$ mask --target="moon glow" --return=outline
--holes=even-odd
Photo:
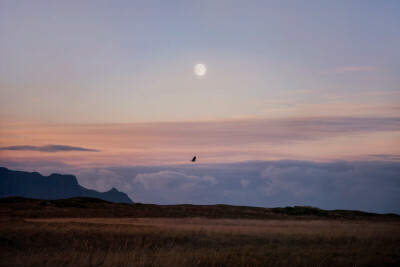
[[[197,64],[194,69],[195,74],[198,76],[202,76],[206,73],[206,69],[205,65],[201,64]]]

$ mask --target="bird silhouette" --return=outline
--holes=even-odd
[[[196,161],[196,157],[195,155],[191,161],[194,162]]]

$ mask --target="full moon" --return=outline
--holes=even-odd
[[[197,64],[194,69],[195,74],[198,76],[202,76],[206,73],[206,69],[205,65],[201,64]]]

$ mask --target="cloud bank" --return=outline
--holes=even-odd
[[[40,163],[31,162],[24,164],[1,161],[0,165],[13,169],[33,171],[39,171],[47,175],[53,172],[74,174],[82,186],[102,191],[108,190],[114,187],[127,193],[135,202],[165,204],[225,204],[270,207],[279,207],[301,205],[306,205],[318,207],[325,209],[349,209],[383,213],[400,213],[400,162],[375,160],[367,161],[344,161],[324,162],[282,160],[278,161],[256,161],[221,164],[198,164],[155,166],[119,166],[88,168],[81,168],[55,162]]]
[[[307,205],[315,206],[327,209],[356,209],[379,212],[400,212],[400,164],[388,162],[340,162],[324,163],[293,161],[277,161],[275,162],[252,162],[220,165],[192,166],[183,166],[171,167],[164,170],[154,169],[141,170],[132,180],[132,185],[134,189],[130,194],[138,201],[162,203],[185,203],[208,204],[222,203],[238,205],[265,206],[269,207],[282,206]],[[212,177],[211,182],[205,181],[204,177]]]
[[[22,151],[30,151],[51,152],[56,152],[75,151],[99,152],[99,150],[85,148],[81,147],[77,147],[64,145],[54,145],[36,146],[24,145],[22,146],[13,146],[1,147],[0,150]]]
[[[358,161],[354,162],[342,161],[324,163],[307,161],[280,160],[282,161],[257,161],[223,164],[197,164],[158,166],[137,166],[125,167],[119,166],[74,170],[69,166],[69,173],[74,173],[83,186],[99,190],[107,190],[114,186],[125,192],[136,202],[164,204],[178,204],[182,203],[199,204],[225,204],[267,207],[276,207],[302,205],[306,205],[329,209],[350,209],[384,213],[400,213],[400,163],[391,161]]]

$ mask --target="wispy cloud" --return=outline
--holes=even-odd
[[[302,90],[296,90],[286,91],[282,93],[289,94],[310,94],[321,93],[325,91],[326,90],[318,89],[306,89]]]
[[[22,151],[30,151],[51,152],[58,152],[75,151],[79,151],[96,152],[100,150],[98,150],[85,148],[81,147],[77,147],[64,145],[50,145],[40,146],[20,145],[16,145],[18,146],[13,146],[1,147],[0,150]]]
[[[318,71],[318,73],[323,74],[334,74],[345,73],[364,72],[369,72],[378,70],[376,67],[372,66],[340,66],[330,70]]]
[[[394,111],[398,110],[400,106],[396,103],[388,103],[384,104],[380,103],[359,103],[351,102],[351,100],[356,98],[356,95],[352,96],[338,95],[331,94],[320,96],[321,103],[297,102],[292,102],[289,106],[289,102],[284,107],[283,103],[279,106],[277,101],[275,105],[265,105],[263,111],[265,114],[290,117],[299,117],[316,116],[314,115],[330,117],[334,113],[336,116],[349,117],[348,114],[354,114],[350,117],[374,117],[378,116],[387,117],[392,117],[396,115]],[[370,114],[372,110],[375,114]]]
[[[384,160],[393,161],[400,161],[400,154],[370,154],[372,155],[367,155],[370,157],[374,159]]]
[[[364,156],[372,154],[399,154],[399,146],[400,118],[382,117],[301,117],[303,118],[238,119],[214,121],[172,122],[82,125],[27,125],[15,126],[9,130],[0,130],[0,137],[3,146],[8,148],[0,151],[0,158],[11,159],[21,159],[21,157],[28,157],[59,161],[71,164],[91,165],[95,163],[108,164],[160,164],[183,163],[189,161],[195,153],[201,162],[230,162],[261,159],[266,160],[291,158],[296,159],[319,160],[364,158]],[[50,139],[56,143],[68,142],[80,148],[75,151],[92,148],[102,151],[89,156],[85,153],[37,153],[38,150],[50,150],[39,146]],[[29,140],[29,146],[8,147],[19,144],[20,140]],[[315,114],[323,111],[315,108]],[[33,150],[22,153],[22,150]]]

